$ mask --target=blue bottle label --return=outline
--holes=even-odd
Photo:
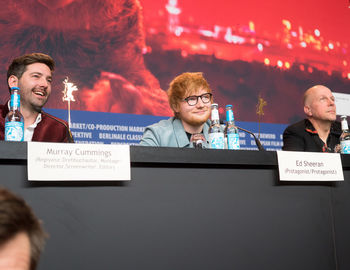
[[[20,106],[20,95],[16,94],[12,94],[11,96],[10,103],[10,107],[15,107],[19,108]]]
[[[228,149],[231,149],[236,150],[240,149],[239,138],[239,134],[235,133],[231,133],[233,134],[227,134],[227,143]]]
[[[347,141],[341,141],[340,146],[341,144],[341,153],[346,154],[350,154],[350,140],[345,140]]]
[[[8,122],[6,123],[5,124],[5,141],[23,141],[24,139],[24,123],[22,122]]]
[[[227,110],[226,113],[226,121],[234,121],[234,117],[233,112],[232,110]]]
[[[210,148],[215,149],[225,149],[225,145],[224,134],[222,133],[211,133],[210,132],[209,137]]]

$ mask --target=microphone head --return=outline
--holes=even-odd
[[[192,143],[194,148],[201,148],[199,149],[203,148],[203,144],[205,141],[205,137],[203,133],[196,133],[192,134],[192,135],[190,139],[191,144]]]

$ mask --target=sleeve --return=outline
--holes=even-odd
[[[302,136],[296,130],[290,126],[286,128],[283,134],[283,145],[282,150],[287,151],[304,151],[304,140]]]
[[[69,124],[62,120],[58,121],[60,123],[57,127],[56,130],[57,134],[61,134],[62,135],[57,135],[56,139],[52,139],[53,142],[72,143],[74,143],[74,140],[71,132],[68,125]],[[49,132],[50,136],[52,136],[52,132]]]
[[[159,137],[153,128],[147,126],[144,132],[143,136],[140,142],[140,145],[143,146],[156,146],[156,147],[160,146]]]
[[[67,122],[42,111],[42,120],[38,124],[34,131],[32,141],[55,142],[70,143],[74,143],[74,140],[68,124]]]

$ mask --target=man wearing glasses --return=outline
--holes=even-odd
[[[204,137],[203,146],[207,147],[209,124],[210,126],[209,119],[211,113],[212,93],[209,85],[201,73],[184,73],[176,77],[170,84],[168,91],[168,98],[169,104],[174,113],[174,117],[161,121],[146,128],[141,141],[139,145],[148,146],[177,147],[192,147],[191,138],[194,134],[202,134]]]

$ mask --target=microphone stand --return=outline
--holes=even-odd
[[[236,126],[237,128],[238,129],[247,133],[253,136],[254,139],[259,151],[265,151],[265,150],[260,141],[255,135],[254,133],[243,128]]]

